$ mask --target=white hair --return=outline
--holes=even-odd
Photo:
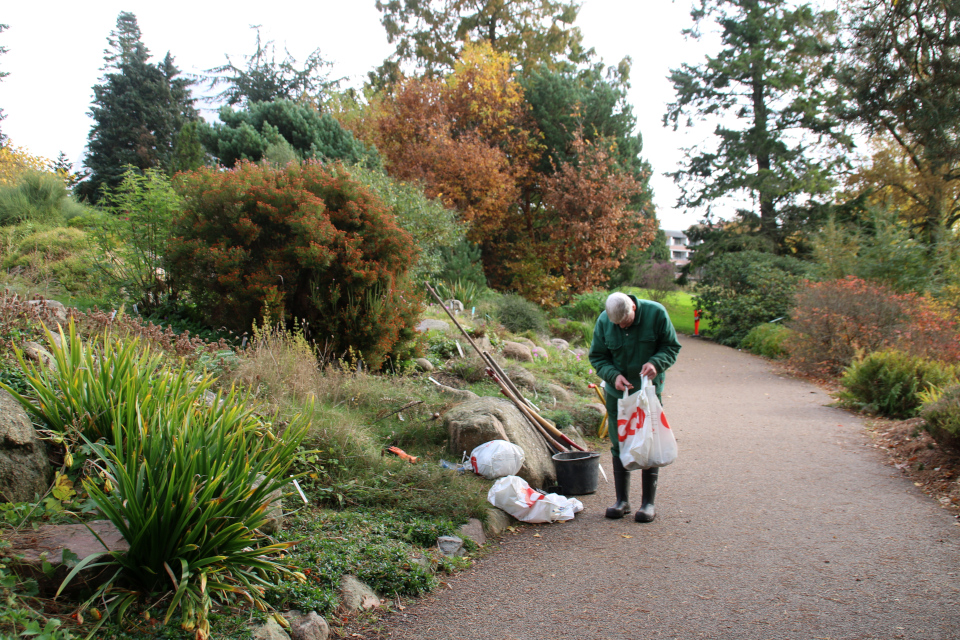
[[[615,324],[619,324],[628,314],[632,309],[633,302],[627,295],[621,292],[614,292],[607,299],[605,305],[606,310],[609,320]]]

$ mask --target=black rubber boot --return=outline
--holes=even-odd
[[[641,508],[635,513],[635,521],[641,523],[648,523],[654,521],[656,514],[654,505],[658,480],[659,468],[642,469],[642,497]]]
[[[630,471],[625,470],[619,456],[612,456],[614,482],[617,502],[614,506],[606,509],[605,518],[616,519],[622,518],[632,510],[629,501]]]

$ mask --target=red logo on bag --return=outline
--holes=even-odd
[[[670,429],[665,413],[661,413],[661,422],[664,427],[668,429]]]
[[[478,469],[478,465],[476,456],[471,456],[471,459],[470,459],[473,469],[476,474],[480,475],[480,473]]]
[[[635,434],[642,426],[646,417],[644,411],[638,407],[628,420],[618,420],[618,439],[621,443],[629,436]]]
[[[525,502],[528,507],[532,506],[536,501],[542,499],[544,495],[529,487],[526,487],[526,497]]]

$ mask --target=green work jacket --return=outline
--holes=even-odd
[[[674,364],[681,347],[674,328],[667,312],[661,304],[651,301],[638,299],[630,294],[631,299],[637,306],[634,322],[625,330],[608,319],[606,311],[601,313],[596,323],[589,358],[599,377],[605,381],[607,395],[620,398],[623,394],[615,388],[616,377],[622,373],[636,390],[640,384],[640,368],[647,362],[653,364],[658,372],[653,380],[658,396],[662,393],[665,371]]]

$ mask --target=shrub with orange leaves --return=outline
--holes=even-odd
[[[829,377],[838,375],[857,358],[887,348],[895,348],[905,353],[951,364],[960,363],[960,329],[954,315],[943,305],[928,297],[913,293],[899,294],[885,286],[851,276],[843,279],[820,282],[803,282],[798,288],[789,326],[796,332],[787,344],[792,364],[809,373]]]
[[[413,326],[420,309],[419,299],[406,274],[416,262],[418,252],[410,234],[400,228],[390,211],[373,192],[355,180],[340,166],[309,162],[280,168],[243,163],[231,171],[209,168],[178,176],[178,187],[185,200],[185,211],[174,221],[167,256],[172,279],[189,292],[212,326],[224,326],[240,333],[264,319],[302,322],[307,334],[334,357],[356,353],[374,371],[413,340]]]

